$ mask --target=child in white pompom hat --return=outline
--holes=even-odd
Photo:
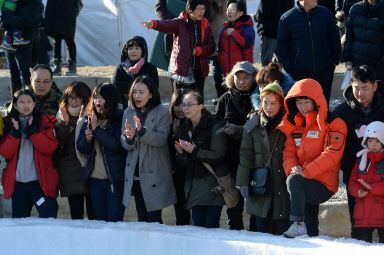
[[[364,134],[362,142],[363,149],[357,153],[357,160],[351,174],[349,182],[349,190],[352,196],[356,197],[356,201],[353,218],[355,222],[354,227],[356,230],[356,239],[372,242],[372,233],[374,229],[378,228],[379,238],[379,242],[384,243],[384,122],[376,121],[369,124],[365,129],[360,129]]]

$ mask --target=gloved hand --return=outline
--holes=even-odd
[[[12,126],[10,129],[9,134],[16,138],[21,138],[22,134],[21,130],[20,128],[16,129],[16,128]]]
[[[36,118],[30,117],[34,119],[32,119],[32,123],[30,123],[30,120],[25,130],[25,132],[27,136],[28,137],[37,132],[39,127],[38,128],[38,124]]]
[[[243,127],[241,126],[239,126],[232,123],[226,123],[223,127],[217,130],[216,133],[218,135],[224,132],[225,134],[230,135],[235,135],[237,131]]]
[[[219,186],[215,186],[211,191],[212,192],[216,194],[216,195],[220,195],[224,193],[225,189],[223,187]]]
[[[248,197],[249,199],[249,187],[247,186],[240,186],[240,192],[243,197],[247,199]]]

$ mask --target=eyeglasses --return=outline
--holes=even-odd
[[[194,10],[196,10],[200,12],[204,12],[207,10],[203,7],[199,7]]]
[[[73,97],[69,96],[68,99],[68,101],[79,102],[83,101],[82,100],[82,98],[80,97]]]
[[[35,79],[33,80],[34,84],[42,86],[47,86],[51,84],[52,82],[52,80],[45,80]]]
[[[198,105],[200,104],[192,104],[188,103],[190,104],[182,104],[181,107],[184,108],[191,108],[193,106]]]

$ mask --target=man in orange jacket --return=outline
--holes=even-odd
[[[280,130],[287,136],[283,153],[283,164],[285,172],[287,176],[287,184],[291,200],[291,207],[290,220],[294,222],[289,229],[284,233],[285,237],[293,238],[302,235],[317,236],[319,232],[318,227],[319,222],[318,220],[319,204],[325,202],[337,191],[339,182],[338,175],[345,144],[345,138],[347,134],[347,128],[345,122],[328,111],[327,103],[323,93],[321,85],[316,81],[312,79],[306,79],[296,82],[288,93],[284,103],[286,110],[286,114],[279,126]]]

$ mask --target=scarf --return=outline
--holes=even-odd
[[[79,106],[74,108],[75,107],[72,107],[68,105],[67,110],[70,115],[75,117],[80,115],[80,113],[82,105]]]
[[[137,74],[140,70],[144,64],[145,63],[145,59],[142,57],[138,62],[137,60],[136,64],[132,65],[132,62],[127,58],[124,63],[122,63],[123,68],[128,75],[133,76]]]

